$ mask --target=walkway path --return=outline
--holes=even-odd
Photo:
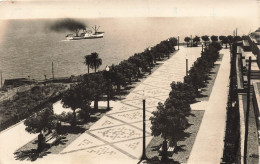
[[[201,48],[190,48],[182,47],[176,54],[162,64],[159,68],[132,91],[124,100],[115,102],[112,110],[107,113],[102,118],[92,125],[90,129],[84,133],[63,150],[60,154],[50,154],[38,160],[33,163],[53,163],[54,160],[57,163],[86,163],[90,164],[107,163],[137,163],[142,153],[142,98],[144,93],[146,97],[146,120],[147,118],[146,138],[147,146],[152,138],[150,129],[151,125],[149,120],[152,111],[155,111],[158,104],[158,102],[164,102],[170,91],[170,85],[172,81],[183,81],[183,77],[185,76],[185,59],[187,54],[189,61],[189,68],[200,55]],[[0,142],[1,148],[0,155],[0,159],[4,161],[9,160],[8,164],[17,163],[21,163],[21,161],[15,161],[12,153],[25,143],[30,141],[34,136],[24,131],[24,127],[14,126],[14,127],[5,131],[0,134]],[[17,141],[19,138],[23,138],[23,142],[16,143],[5,153],[5,148],[9,147],[8,145],[13,143],[13,140]],[[10,140],[9,136],[13,136]]]
[[[228,88],[230,68],[230,56],[229,49],[224,49],[219,52],[224,54],[213,89],[206,107],[206,109],[201,125],[194,144],[187,164],[213,164],[220,163],[223,152],[224,144],[224,139],[226,119],[226,108],[228,96]]]

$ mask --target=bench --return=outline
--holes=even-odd
[[[61,136],[57,134],[56,130],[54,133],[51,133],[46,136],[45,137],[45,144],[49,146],[50,147],[54,144],[61,139]]]
[[[169,154],[173,153],[176,147],[172,146],[171,147],[168,140],[167,142],[167,153]],[[162,145],[159,150],[159,155],[163,154],[162,153]]]
[[[173,152],[175,149],[176,148],[172,146],[168,146],[167,148],[167,152]],[[162,151],[162,145],[159,150],[161,153]]]

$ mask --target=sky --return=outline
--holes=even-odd
[[[225,16],[234,17],[247,17],[250,19],[258,19],[260,15],[259,8],[260,8],[256,0],[74,0],[76,1],[68,0],[13,0],[15,1],[7,0],[0,0],[0,19],[23,19],[46,18],[65,18],[69,17],[80,18],[114,17],[189,17],[206,16],[227,17]]]

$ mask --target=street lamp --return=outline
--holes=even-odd
[[[150,66],[150,70],[149,74],[151,74],[151,71],[153,63],[153,59],[152,58],[152,62]],[[148,50],[151,56],[151,47],[149,47]]]
[[[178,37],[178,51],[179,49],[179,35]]]
[[[188,76],[188,57],[186,53],[186,76]]]
[[[109,102],[110,98],[109,89],[110,85],[109,74],[109,70],[110,70],[109,66],[106,66],[105,71],[106,69],[107,75],[108,85],[107,90],[108,88],[107,93],[107,108],[109,111],[110,107],[110,103]]]
[[[170,52],[166,52],[168,53],[167,56],[168,54],[168,58],[169,60],[169,56]],[[171,40],[167,39],[168,42]]]
[[[147,159],[146,152],[146,140],[145,135],[146,131],[145,127],[146,129],[145,122],[145,118],[146,120],[145,113],[145,105],[146,101],[145,92],[143,89],[143,95],[142,99],[143,105],[143,151],[142,155],[141,160],[146,160]]]

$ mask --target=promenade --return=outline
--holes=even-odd
[[[201,125],[194,144],[189,158],[188,160],[188,164],[216,164],[221,162],[221,158],[223,154],[226,117],[226,111],[228,95],[228,91],[230,68],[230,54],[229,49],[221,49],[220,53],[224,54],[214,85],[213,89],[210,96],[209,100],[205,109],[205,113],[201,123]]]
[[[103,163],[137,163],[141,157],[142,151],[142,101],[144,94],[146,98],[146,144],[148,145],[152,138],[150,129],[151,125],[149,120],[152,111],[155,111],[159,101],[164,103],[171,89],[170,85],[172,81],[182,81],[186,73],[186,54],[189,60],[189,67],[191,67],[193,62],[200,56],[201,51],[201,47],[192,48],[182,47],[171,58],[161,63],[160,67],[144,80],[121,101],[112,102],[112,110],[106,113],[103,117],[90,127],[91,128],[81,135],[58,154],[49,154],[43,158],[39,158],[32,163],[63,163],[61,164],[82,163],[94,164]],[[26,163],[31,163],[32,162],[16,160],[15,161],[13,153],[19,148],[37,136],[34,134],[28,134],[24,129],[23,123],[12,127],[0,133],[0,143],[1,147],[0,154],[1,164]],[[21,143],[19,140],[22,138]]]

